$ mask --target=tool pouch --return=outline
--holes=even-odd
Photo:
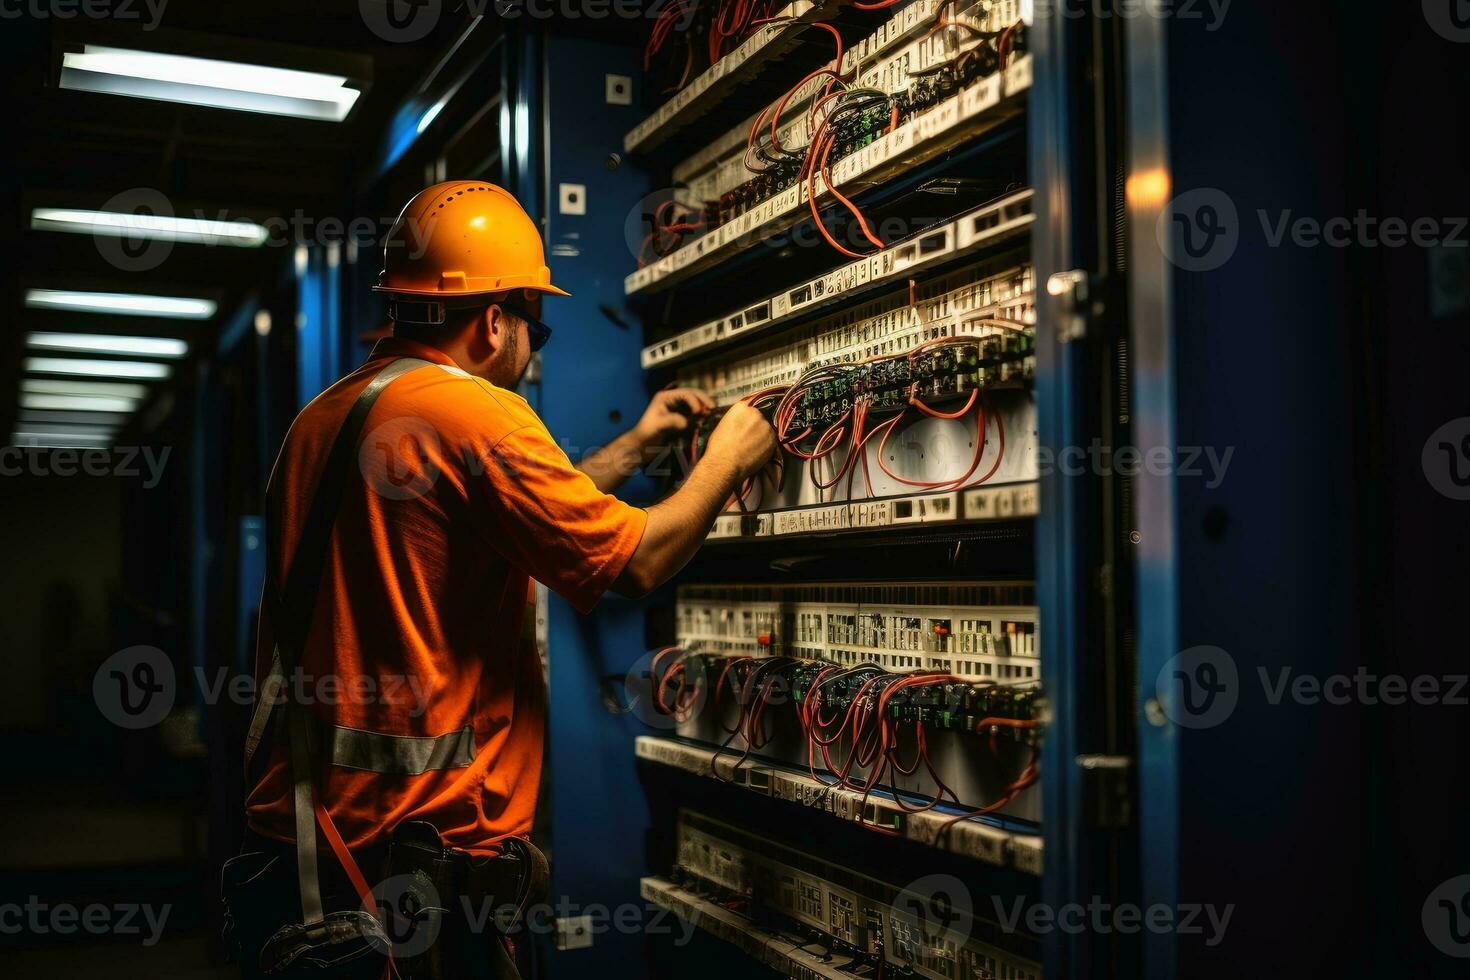
[[[244,977],[307,977],[378,978],[381,974],[389,941],[379,920],[362,908],[350,888],[322,895],[328,910],[321,922],[308,925],[294,920],[300,908],[296,868],[285,852],[247,851],[228,860],[222,870],[221,893],[224,904],[224,945],[240,958]]]
[[[384,884],[381,902],[384,912],[384,924],[392,941],[396,966],[404,979],[451,977],[452,937],[444,934],[456,932],[460,924],[461,860],[444,846],[436,828],[424,821],[410,821],[396,827],[388,852],[388,876]]]

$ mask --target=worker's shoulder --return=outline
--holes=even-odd
[[[383,410],[390,415],[409,414],[426,420],[442,431],[469,431],[485,435],[502,434],[539,421],[527,402],[518,394],[471,375],[456,366],[433,364],[408,373],[385,390],[381,397]]]

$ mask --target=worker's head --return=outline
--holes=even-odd
[[[395,333],[435,345],[450,354],[463,369],[503,386],[514,385],[529,364],[530,354],[545,342],[545,328],[540,324],[543,295],[570,295],[552,284],[536,224],[507,191],[492,184],[474,181],[452,181],[428,187],[407,203],[385,241],[384,266],[374,291],[388,294]]]
[[[513,388],[524,374],[532,353],[540,349],[549,339],[551,331],[542,321],[542,293],[532,290],[516,290],[460,302],[468,305],[452,306],[434,301],[429,302],[395,299],[390,306],[394,319],[394,335],[434,346],[450,355],[461,368],[500,387]]]

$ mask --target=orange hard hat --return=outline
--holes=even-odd
[[[390,232],[384,248],[384,265],[373,291],[406,296],[446,300],[522,289],[563,296],[571,295],[551,283],[540,235],[536,224],[507,190],[487,182],[459,180],[440,183],[421,191],[403,209]]]

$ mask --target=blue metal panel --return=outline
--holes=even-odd
[[[239,519],[236,627],[236,638],[232,674],[240,676],[253,675],[255,653],[252,641],[252,623],[259,605],[265,574],[265,524],[263,516],[247,515]]]
[[[297,349],[298,406],[303,406],[337,379],[343,371],[342,354],[339,250],[335,247],[307,246],[304,265],[298,252],[298,299],[296,333]]]
[[[545,352],[541,416],[574,458],[620,433],[635,422],[647,399],[638,359],[642,337],[602,315],[599,305],[623,309],[622,278],[634,264],[623,234],[623,216],[645,189],[643,176],[626,166],[609,170],[604,163],[638,119],[635,107],[604,105],[605,72],[639,78],[636,51],[591,40],[547,37],[539,66],[555,66],[546,79],[546,124],[556,137],[547,144],[548,194],[554,203],[561,182],[585,185],[586,215],[544,215],[552,277],[574,297],[547,302],[547,317],[558,333]],[[551,688],[550,789],[553,808],[553,894],[583,908],[594,902],[610,908],[638,899],[637,881],[646,863],[642,845],[648,813],[635,769],[633,738],[640,730],[631,716],[613,716],[602,707],[598,681],[604,675],[624,676],[644,648],[642,605],[609,596],[591,618],[580,617],[559,599],[552,598],[549,623]],[[596,936],[592,948],[558,953],[552,962],[554,976],[641,977],[642,938],[609,932]],[[635,501],[652,489],[638,477],[621,494]],[[520,108],[512,108],[513,130]]]
[[[1102,700],[1088,682],[1088,635],[1100,628],[1088,618],[1089,543],[1096,534],[1088,515],[1094,505],[1087,476],[1066,475],[1056,466],[1041,477],[1041,511],[1038,519],[1036,572],[1042,668],[1052,718],[1043,747],[1043,835],[1046,856],[1041,901],[1053,910],[1111,893],[1104,876],[1104,841],[1088,824],[1078,756],[1096,750],[1084,737]],[[1067,17],[1038,17],[1029,36],[1037,68],[1029,101],[1030,157],[1037,212],[1032,252],[1037,284],[1045,285],[1053,274],[1085,267],[1082,206],[1087,199],[1075,166],[1079,81],[1073,74],[1075,22]],[[1091,389],[1082,343],[1067,342],[1075,312],[1071,294],[1056,296],[1038,287],[1037,396],[1039,442],[1056,459],[1065,458],[1062,448],[1088,445],[1084,393]],[[1044,969],[1049,978],[1101,976],[1107,973],[1096,933],[1053,930],[1044,937]]]
[[[1136,482],[1139,541],[1136,566],[1138,617],[1137,670],[1140,716],[1136,718],[1140,839],[1146,843],[1140,883],[1140,903],[1145,907],[1158,903],[1172,908],[1178,905],[1180,750],[1177,728],[1155,724],[1159,713],[1147,711],[1157,678],[1167,661],[1179,652],[1177,517],[1176,485],[1172,476],[1143,476]],[[1157,18],[1138,18],[1128,24],[1129,157],[1128,168],[1129,236],[1134,243],[1150,243],[1172,184],[1168,149],[1165,27]],[[1172,331],[1172,269],[1159,249],[1135,246],[1130,256],[1130,293],[1135,441],[1139,446],[1175,446],[1175,371]],[[1178,974],[1177,937],[1172,931],[1150,931],[1143,936],[1144,976],[1167,979]]]

